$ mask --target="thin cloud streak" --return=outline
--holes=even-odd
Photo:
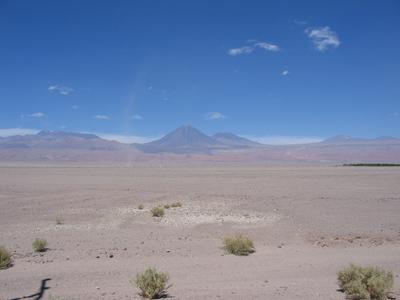
[[[36,112],[31,114],[26,115],[27,117],[38,118],[42,118],[46,115],[44,113],[40,112]]]
[[[127,135],[110,134],[104,133],[95,133],[91,133],[94,134],[104,139],[113,141],[117,141],[121,143],[129,144],[136,143],[145,143],[150,142],[156,140],[160,138],[160,136],[154,137],[141,136]]]
[[[110,120],[111,118],[109,116],[105,115],[97,115],[93,116],[94,119],[101,120]]]
[[[265,50],[265,51],[274,52],[280,51],[280,49],[277,45],[265,42],[253,41],[251,41],[253,45],[247,46],[245,46],[237,48],[232,48],[228,50],[227,54],[231,56],[236,56],[244,54],[249,54],[255,51],[257,48]]]
[[[288,145],[305,144],[316,143],[320,142],[324,140],[324,138],[311,136],[244,136],[247,138],[251,140],[253,140],[263,144],[270,145]]]
[[[141,120],[144,118],[140,115],[136,114],[132,116],[131,119],[136,120]]]
[[[37,129],[25,128],[3,128],[5,129],[0,129],[0,137],[5,137],[19,135],[29,135],[36,134],[41,131]]]
[[[57,85],[52,85],[48,87],[48,91],[51,92],[55,92],[65,96],[71,94],[75,90],[69,87],[56,84]]]
[[[219,112],[210,112],[206,114],[205,117],[208,120],[222,120],[227,118],[228,117],[223,114]]]

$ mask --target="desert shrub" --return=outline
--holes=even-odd
[[[340,287],[346,294],[347,298],[356,300],[361,299],[367,299],[382,300],[387,299],[388,292],[392,289],[394,282],[392,273],[376,267],[364,267],[352,264],[350,266],[338,272],[338,282]]]
[[[0,247],[0,269],[5,269],[9,267],[11,265],[12,261],[11,255],[10,253],[5,247],[1,246]]]
[[[43,239],[41,239],[37,238],[32,244],[33,250],[36,252],[43,252],[47,250],[47,240]]]
[[[152,216],[155,217],[163,217],[165,213],[164,208],[160,207],[155,207],[151,209]]]
[[[165,204],[164,207],[165,209],[169,209],[171,207],[170,204]]]
[[[56,223],[57,225],[61,225],[65,222],[64,221],[61,217],[57,217],[56,219]]]
[[[142,273],[137,274],[135,279],[130,282],[134,284],[140,289],[142,297],[152,299],[156,299],[167,296],[167,289],[170,288],[166,286],[170,276],[166,273],[159,272],[154,268],[150,268]]]
[[[226,237],[224,240],[224,247],[223,247],[226,252],[236,255],[242,256],[246,256],[254,252],[255,252],[253,241],[250,239],[241,235],[235,235],[237,236],[230,237]]]
[[[182,203],[180,202],[175,202],[170,205],[170,206],[174,208],[178,207],[182,207]]]
[[[138,207],[139,210],[143,210],[144,209],[144,205],[142,204],[141,203]]]

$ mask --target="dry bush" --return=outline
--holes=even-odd
[[[165,204],[164,207],[165,209],[169,209],[171,206],[169,204]]]
[[[382,300],[387,299],[387,295],[393,287],[394,282],[392,273],[376,267],[364,267],[352,264],[350,266],[338,272],[338,282],[341,289],[346,293],[347,299],[357,300],[362,299],[367,299]]]
[[[167,290],[169,286],[167,288],[167,283],[169,279],[169,275],[166,273],[159,272],[154,268],[150,268],[142,273],[137,274],[135,279],[130,282],[136,285],[140,290],[143,297],[151,299],[156,299],[167,296]]]
[[[32,245],[34,252],[45,252],[47,249],[47,240],[43,239],[36,238]]]
[[[144,205],[142,204],[141,203],[138,207],[139,210],[143,210],[144,209]]]
[[[170,205],[172,208],[181,207],[182,207],[182,203],[180,202],[175,202]]]
[[[155,217],[163,217],[165,213],[164,208],[160,207],[155,207],[151,209],[152,216]]]
[[[246,256],[254,252],[255,252],[255,250],[254,245],[252,240],[244,236],[240,235],[235,235],[237,236],[229,237],[225,237],[224,242],[224,247],[223,247],[226,252],[236,255],[242,256]]]
[[[8,268],[10,265],[11,267],[12,260],[10,252],[4,247],[2,246],[0,246],[0,270]]]
[[[60,217],[57,217],[56,219],[56,223],[57,225],[61,225],[64,224],[64,220]]]

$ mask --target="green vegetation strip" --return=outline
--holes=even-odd
[[[362,167],[400,167],[400,164],[394,163],[352,163],[348,164],[343,164],[343,166],[347,166]]]

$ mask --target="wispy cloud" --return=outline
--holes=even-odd
[[[245,46],[237,48],[233,48],[229,49],[227,53],[232,56],[236,56],[244,54],[249,54],[256,50],[257,48],[262,49],[266,51],[270,51],[275,52],[280,50],[279,46],[270,43],[264,42],[255,41],[253,40],[249,46]]]
[[[105,115],[96,115],[92,117],[98,120],[107,120],[111,119],[109,116]]]
[[[205,117],[208,120],[222,120],[227,118],[228,117],[223,114],[219,112],[210,112],[206,114]]]
[[[0,129],[0,137],[4,137],[18,135],[27,135],[36,134],[41,130],[36,129],[24,128],[7,128],[3,129]]]
[[[267,51],[280,51],[280,49],[277,45],[264,42],[258,42],[254,44],[256,48],[257,47],[258,47]]]
[[[289,75],[289,71],[287,70],[283,70],[281,73],[281,75],[285,76]]]
[[[320,142],[324,140],[324,138],[311,136],[244,136],[247,138],[251,140],[253,140],[263,144],[272,145],[287,145],[304,144],[315,143]]]
[[[131,119],[136,120],[141,120],[144,118],[140,115],[136,114],[134,115],[133,116],[132,114]]]
[[[48,91],[58,93],[62,95],[68,95],[74,91],[75,90],[69,87],[56,84],[57,85],[52,85],[48,87]]]
[[[337,33],[331,30],[330,27],[326,26],[327,27],[322,27],[306,28],[305,32],[311,40],[318,51],[324,52],[325,51],[330,48],[338,48],[341,43],[337,34]]]
[[[307,22],[303,20],[296,20],[296,18],[293,22],[297,25],[299,25],[303,26],[307,24]]]
[[[26,115],[27,117],[38,118],[42,118],[46,115],[42,112],[37,112],[30,114]]]
[[[232,56],[235,56],[243,54],[248,54],[253,52],[255,48],[253,47],[244,46],[244,47],[237,48],[233,48],[228,50],[228,54]]]

